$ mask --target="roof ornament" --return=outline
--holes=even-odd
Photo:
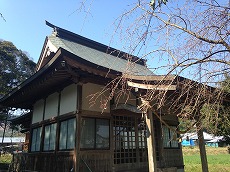
[[[51,33],[55,36],[58,36],[58,28],[56,27],[53,28],[53,33]]]
[[[59,28],[56,26],[47,21],[45,21],[47,26],[52,27],[50,28],[54,28],[53,29],[52,35],[54,36],[58,36],[58,32]]]

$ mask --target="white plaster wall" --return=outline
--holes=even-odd
[[[82,110],[86,110],[93,111],[102,112],[101,103],[102,102],[106,99],[104,98],[109,96],[109,92],[104,93],[104,94],[99,96],[99,97],[93,106],[90,106],[90,95],[92,95],[96,93],[100,93],[104,86],[90,83],[89,83],[82,85]],[[103,112],[110,112],[110,103],[111,102],[108,102],[106,109],[105,108]]]
[[[33,111],[32,124],[38,122],[42,121],[43,119],[42,120],[43,116],[44,105],[44,101],[43,99],[38,101],[34,104]]]
[[[46,119],[44,120],[49,119],[53,117],[56,117],[58,114],[58,105],[59,93],[55,93],[50,95],[46,98],[45,115],[44,119]]]
[[[63,91],[61,93],[60,110],[60,115],[61,115],[71,112],[76,111],[77,107],[77,85],[75,84],[73,84],[63,89]]]

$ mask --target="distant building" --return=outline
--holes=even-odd
[[[9,153],[21,151],[23,150],[23,146],[25,141],[25,137],[4,137],[4,140],[3,137],[0,137],[0,149],[1,153],[7,152]]]
[[[25,137],[4,137],[4,140],[3,137],[0,137],[0,143],[2,147],[6,146],[13,145],[21,143],[24,143],[25,141]],[[3,138],[3,143],[2,141]]]
[[[203,132],[204,140],[206,145],[212,147],[217,147],[225,145],[224,143],[223,145],[224,139],[223,141],[223,136],[215,136],[206,132]],[[194,146],[198,145],[198,137],[197,133],[193,132],[194,133],[187,133],[182,136],[182,146]],[[220,144],[221,143],[223,144]]]

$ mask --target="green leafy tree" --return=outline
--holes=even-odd
[[[225,78],[221,83],[221,87],[225,92],[230,93],[230,75],[229,74],[225,74]]]
[[[223,135],[224,136],[226,141],[230,144],[230,106],[229,104],[225,104],[221,110],[221,112],[220,112],[222,116],[222,117],[219,123],[218,130],[219,128],[218,133],[219,135]],[[230,94],[230,76],[229,74],[225,74],[225,79],[221,84],[221,88],[228,94]]]
[[[150,3],[150,5],[154,11],[159,5],[160,8],[161,4],[165,4],[165,6],[168,1],[169,0],[157,0],[159,1],[155,0],[151,0]],[[155,5],[158,3],[158,6]],[[156,1],[157,1],[157,2],[156,3]]]
[[[213,134],[217,136],[224,136],[224,139],[228,142],[226,143],[230,143],[230,108],[228,105],[210,104],[205,104],[202,109],[201,111],[202,119],[202,125],[208,132]]]
[[[0,98],[7,94],[9,92],[33,74],[35,69],[36,64],[31,60],[28,57],[24,52],[16,48],[12,42],[6,41],[0,41]],[[12,111],[8,108],[1,108],[0,111],[0,128],[1,126],[4,130],[3,135],[4,138],[6,128],[10,125],[7,121],[7,119],[12,115]]]
[[[224,136],[224,139],[228,142],[226,143],[230,143],[230,108],[229,103],[226,103],[226,102],[222,104],[213,103],[215,104],[204,104],[204,105],[201,111],[202,119],[202,123],[204,128],[209,132],[214,134],[218,136]],[[230,76],[227,74],[225,74],[225,79],[221,82],[220,87],[220,88],[224,90],[225,94],[229,94],[230,92]]]
[[[0,95],[4,95],[12,89],[19,85],[22,82],[29,77],[34,73],[35,66],[36,64],[31,60],[28,57],[24,52],[18,49],[14,46],[12,42],[6,41],[0,41]]]

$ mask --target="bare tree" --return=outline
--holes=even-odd
[[[174,0],[169,2],[165,1],[158,2],[145,0],[138,0],[129,5],[124,13],[119,16],[114,23],[116,36],[120,38],[119,40],[123,41],[124,49],[129,50],[129,53],[144,59],[148,59],[148,67],[156,74],[164,74],[166,78],[159,79],[155,86],[167,85],[171,85],[180,80],[180,90],[173,93],[168,90],[152,89],[148,89],[145,93],[141,93],[140,96],[142,103],[139,108],[145,111],[150,108],[155,110],[157,115],[157,110],[167,107],[183,119],[195,119],[200,110],[204,104],[218,104],[223,103],[223,92],[219,83],[224,80],[224,74],[230,73],[230,2],[227,0],[222,1],[208,0],[188,0],[184,1]],[[132,78],[124,74],[107,85],[103,91],[92,96],[92,104],[105,91],[110,90],[111,94],[103,103],[106,104],[116,94],[129,96],[130,93],[134,88],[127,86],[127,82],[131,82]],[[166,79],[172,75],[177,76],[179,75],[189,79],[181,79],[177,77]],[[129,74],[128,69],[132,68],[132,63],[128,63],[127,74]],[[200,121],[204,119],[196,119],[196,121]],[[121,91],[116,92],[118,87]],[[218,89],[211,88],[216,86]],[[147,81],[142,81],[146,84]],[[217,120],[211,122],[217,122]]]
[[[6,20],[3,15],[4,14],[0,13],[0,16],[5,22]]]
[[[230,43],[229,36],[230,32],[229,13],[230,8],[228,0],[219,2],[211,0],[209,1],[199,1],[195,0],[185,1],[176,1],[168,2],[165,6],[159,7],[154,10],[153,11],[148,1],[140,0],[135,4],[133,4],[133,8],[120,16],[115,24],[117,24],[117,29],[122,28],[119,33],[122,38],[129,37],[130,42],[132,42],[130,48],[133,53],[143,58],[147,58],[152,62],[163,61],[157,67],[154,63],[150,66],[157,72],[162,68],[166,69],[168,73],[181,74],[187,76],[192,79],[200,80],[200,73],[198,76],[196,71],[201,72],[202,82],[211,84],[210,83],[214,81],[219,81],[218,76],[222,76],[223,73],[229,72],[229,59]],[[201,67],[197,64],[202,64]]]

